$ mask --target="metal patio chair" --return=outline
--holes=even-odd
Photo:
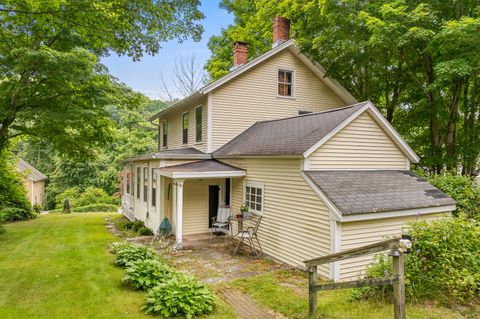
[[[223,230],[229,231],[229,218],[231,214],[231,211],[230,206],[226,206],[222,205],[218,207],[218,208],[216,217],[212,217],[212,225],[210,229],[211,236],[210,237],[210,244],[213,238],[213,234],[216,232],[220,232]]]
[[[251,253],[255,253],[256,248],[255,245],[255,241],[257,242],[258,246],[258,251],[256,255],[258,259],[263,253],[263,251],[258,238],[257,234],[261,221],[263,217],[262,216],[258,216],[254,227],[250,226],[246,230],[240,231],[236,236],[240,238],[232,255],[234,255],[233,256],[237,254],[241,245],[244,241],[246,239],[248,240],[248,244],[250,248]]]

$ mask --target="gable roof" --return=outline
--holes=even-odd
[[[42,173],[37,169],[31,165],[27,162],[20,158],[19,159],[16,166],[18,171],[26,175],[26,177],[36,182],[41,181],[48,179],[48,177]]]
[[[364,106],[368,102],[363,102],[350,106],[317,113],[313,113],[287,118],[267,121],[257,122],[249,128],[213,153],[214,157],[258,156],[275,155],[295,155],[300,156],[307,150],[353,114]]]
[[[237,77],[247,71],[253,68],[260,63],[281,52],[287,49],[293,53],[334,92],[347,104],[352,104],[358,102],[339,82],[332,78],[326,77],[326,70],[319,64],[312,61],[309,57],[302,53],[294,43],[294,39],[290,39],[290,40],[278,45],[260,56],[237,68],[221,78],[211,83],[206,85],[187,97],[154,115],[150,117],[149,121],[152,121],[171,111],[196,102],[202,98],[205,95]]]
[[[160,174],[172,178],[205,178],[228,177],[241,177],[246,175],[246,170],[215,160],[209,159],[211,160],[205,160],[189,163],[169,166],[157,169]]]
[[[213,153],[214,157],[221,158],[259,156],[301,156],[306,158],[343,128],[364,112],[368,111],[376,121],[392,139],[402,152],[413,162],[418,162],[419,158],[374,106],[371,102],[367,101],[349,106],[316,113],[312,113],[293,117],[256,123]]]
[[[335,206],[341,215],[389,212],[394,211],[455,205],[456,203],[453,199],[411,171],[401,170],[376,170],[374,171],[308,171],[304,172]]]

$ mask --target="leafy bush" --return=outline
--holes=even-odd
[[[33,210],[36,214],[40,214],[41,212],[42,207],[38,204],[34,204],[36,205],[33,205]]]
[[[166,318],[183,315],[187,318],[210,313],[214,308],[216,301],[214,294],[203,284],[190,277],[185,277],[175,277],[165,282],[160,284],[149,290],[146,304],[143,308],[148,315],[150,313],[160,315]]]
[[[0,210],[7,207],[13,207],[22,209],[26,211],[31,209],[30,203],[27,197],[27,193],[24,184],[24,177],[16,171],[15,165],[17,160],[11,152],[5,151],[0,152]]]
[[[142,228],[146,227],[145,226],[143,221],[137,220],[136,221],[135,220],[131,226],[131,230],[137,232]]]
[[[62,212],[65,214],[70,214],[71,212],[71,210],[69,198],[65,198],[63,202],[63,208]]]
[[[109,245],[109,248],[111,253],[115,254],[120,250],[128,246],[130,246],[133,244],[125,241],[121,241],[123,242],[114,242]]]
[[[73,212],[116,212],[118,211],[118,207],[117,205],[105,204],[92,204],[90,205],[82,206],[73,208]]]
[[[141,227],[138,231],[138,236],[149,236],[153,235],[152,231],[149,228],[145,227]]]
[[[149,259],[155,259],[159,257],[154,250],[145,246],[137,244],[131,244],[120,247],[116,249],[116,258],[115,263],[120,266],[125,266],[129,263],[142,260]]]
[[[33,210],[14,207],[7,207],[0,210],[0,218],[4,221],[17,221],[31,219],[36,217],[36,214],[32,211]]]
[[[4,217],[0,215],[0,235],[4,233],[5,233],[6,230],[5,229],[3,225],[4,221],[3,218]]]
[[[109,196],[103,189],[92,187],[88,187],[80,196],[75,206],[85,206],[95,204],[103,204],[118,205],[118,199],[114,198],[113,196]]]
[[[57,208],[63,208],[64,206],[65,200],[68,199],[70,205],[73,207],[77,205],[78,198],[79,198],[81,193],[79,188],[75,187],[73,187],[67,189],[63,192],[55,197],[56,207]]]
[[[413,246],[412,253],[406,256],[405,264],[406,292],[410,299],[423,300],[431,299],[445,302],[452,301],[460,303],[478,301],[480,294],[480,222],[470,219],[460,217],[456,218],[446,218],[429,222],[423,221],[412,223],[410,233],[413,238]],[[380,277],[385,272],[391,273],[391,262],[386,259],[379,259],[379,261],[367,270],[368,277]],[[360,297],[371,298],[378,298],[383,292],[388,294],[391,290],[379,291],[379,288],[370,287],[361,291]]]
[[[444,192],[450,195],[453,199],[457,201],[457,207],[456,214],[463,214],[469,217],[473,217],[480,218],[480,185],[474,180],[476,179],[467,176],[455,175],[448,173],[436,174],[432,174],[419,171],[418,173],[432,184]]]
[[[168,266],[158,260],[152,259],[147,259],[134,262],[127,264],[123,281],[128,284],[133,288],[143,290],[147,290],[161,283],[163,283],[171,279],[176,275],[175,270]]]

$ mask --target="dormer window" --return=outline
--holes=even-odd
[[[293,71],[285,70],[278,70],[278,96],[287,97],[293,97]]]

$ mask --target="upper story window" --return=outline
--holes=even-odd
[[[195,108],[195,142],[198,143],[202,141],[202,106],[199,106]]]
[[[255,212],[262,213],[263,211],[263,207],[264,189],[263,185],[250,183],[246,183],[244,193],[245,205],[250,208],[250,210]]]
[[[188,134],[189,118],[189,114],[190,113],[186,112],[182,114],[182,141],[184,145],[188,144]]]
[[[141,168],[139,167],[137,167],[136,172],[136,194],[138,199],[140,199],[140,187],[141,177]]]
[[[143,171],[144,177],[143,175],[144,179],[143,196],[143,201],[146,202],[148,201],[148,190],[149,172],[148,167],[144,167],[144,173]]]
[[[164,120],[162,124],[162,140],[163,148],[167,148],[168,142],[168,125],[167,120]]]
[[[278,96],[289,97],[293,97],[293,71],[283,70],[278,70]]]

